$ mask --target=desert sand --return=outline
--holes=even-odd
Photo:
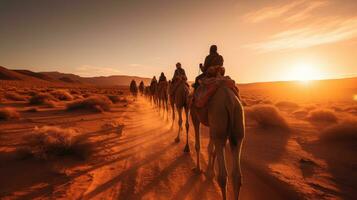
[[[98,88],[83,86],[72,88],[41,87],[29,88],[20,83],[17,87],[2,84],[0,111],[0,199],[221,199],[220,191],[216,181],[206,179],[205,174],[196,174],[191,170],[195,167],[194,134],[192,125],[189,134],[191,153],[183,153],[184,139],[178,144],[174,142],[178,130],[177,121],[172,122],[170,113],[159,111],[144,95],[134,98],[129,95],[127,87]],[[356,79],[346,79],[315,82],[305,83],[266,83],[239,85],[246,114],[246,134],[242,154],[243,182],[240,199],[357,199],[356,113]],[[202,166],[205,170],[207,160],[208,128],[202,125]],[[57,152],[59,148],[45,149],[52,138],[45,137],[53,133],[66,136],[57,138],[62,146],[67,145],[66,151]],[[228,197],[232,198],[232,188],[231,183],[228,187]],[[35,142],[41,135],[41,144]]]

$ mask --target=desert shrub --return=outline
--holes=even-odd
[[[281,101],[275,104],[275,106],[279,108],[281,110],[295,110],[299,108],[299,105],[293,102],[287,101]]]
[[[25,138],[28,143],[28,147],[25,149],[21,149],[21,154],[26,154],[26,151],[31,155],[37,158],[44,159],[49,159],[60,156],[74,156],[82,159],[86,159],[91,153],[93,148],[91,144],[85,141],[83,137],[81,137],[79,132],[73,129],[69,128],[63,128],[52,126],[44,126],[40,128],[36,127],[33,133]]]
[[[50,94],[57,99],[60,100],[70,101],[73,100],[73,97],[68,91],[64,90],[55,90],[50,93]]]
[[[8,93],[4,93],[6,94],[4,95],[6,99],[16,101],[24,101],[26,100],[26,96],[25,98],[24,96],[19,94],[15,92],[6,92]]]
[[[267,105],[261,104],[263,105],[255,105],[248,109],[246,109],[246,114],[248,118],[250,118],[256,122],[260,127],[267,128],[289,129],[288,123],[282,115],[277,108],[271,105]]]
[[[296,118],[300,119],[304,119],[308,114],[308,112],[306,110],[302,109],[298,110],[297,110],[292,113],[292,115]]]
[[[121,102],[121,100],[120,96],[116,95],[107,95],[107,96],[112,102],[112,103],[116,104],[115,103]]]
[[[307,117],[307,118],[310,122],[325,123],[336,123],[338,120],[337,116],[335,114],[332,110],[322,109],[318,109],[310,111]]]
[[[36,94],[29,99],[29,103],[32,105],[51,105],[55,104],[56,99],[51,95],[47,93],[40,93]]]
[[[77,100],[73,102],[67,104],[67,110],[76,110],[80,109],[87,110],[91,110],[103,112],[104,111],[109,111],[111,107],[112,103],[106,96],[102,96],[96,95],[98,96],[93,96],[83,99]]]
[[[18,119],[20,116],[20,115],[15,109],[11,108],[0,108],[0,120]]]
[[[325,141],[338,142],[349,142],[357,144],[357,120],[355,119],[350,119],[339,123],[335,124],[323,130],[320,136],[320,139]]]

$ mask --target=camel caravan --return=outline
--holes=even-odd
[[[191,91],[185,72],[180,63],[176,63],[176,69],[173,77],[169,82],[162,72],[157,82],[155,75],[152,79],[150,85],[146,87],[140,83],[139,90],[148,100],[160,110],[162,110],[168,114],[171,110],[173,124],[177,113],[178,117],[178,132],[174,141],[179,143],[183,124],[183,111],[185,115],[186,144],[183,152],[190,152],[190,148],[188,143],[189,125],[189,117],[194,127],[195,137],[196,165],[195,172],[201,173],[200,158],[200,124],[208,126],[210,138],[208,146],[208,154],[209,156],[208,165],[205,173],[207,178],[212,179],[215,175],[214,169],[215,161],[217,158],[218,170],[217,180],[221,190],[223,199],[227,198],[227,171],[225,155],[225,148],[229,142],[232,164],[232,182],[234,194],[234,199],[238,199],[242,180],[240,157],[242,144],[245,133],[245,124],[243,107],[239,95],[239,91],[234,81],[228,76],[224,76],[225,72],[223,65],[223,57],[217,53],[217,45],[211,45],[209,54],[205,59],[204,64],[200,64],[200,69],[202,72],[196,79]],[[135,81],[130,84],[130,90],[133,96],[137,97],[137,90]]]

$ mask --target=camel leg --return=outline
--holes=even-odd
[[[242,139],[238,139],[237,144],[230,142],[231,146],[230,144],[232,155],[232,160],[233,164],[232,173],[232,180],[234,192],[234,199],[237,200],[239,199],[240,188],[242,184],[242,177],[240,159],[242,143]]]
[[[171,104],[172,112],[172,127],[173,127],[175,119],[175,106],[172,102]]]
[[[186,133],[186,144],[184,150],[185,153],[189,153],[190,152],[189,143],[189,136],[188,138],[189,134],[189,110],[187,106],[183,109],[185,109],[186,123],[185,121]]]
[[[195,169],[193,170],[196,171],[197,173],[201,173],[200,160],[200,123],[198,119],[195,115],[194,111],[191,110],[191,118],[193,123],[195,134],[195,145],[197,164]]]
[[[166,114],[166,118],[168,122],[169,119],[169,111],[168,100],[166,96],[165,102]]]
[[[175,140],[176,143],[180,142],[180,133],[182,129],[182,122],[183,124],[182,115],[182,107],[180,108],[177,107],[179,118],[178,123],[179,127],[178,134]]]
[[[215,146],[214,148],[213,138],[210,136],[208,147],[208,163],[206,171],[206,176],[209,180],[210,179],[214,178],[215,174],[214,167],[216,155]],[[211,136],[211,133],[210,134]]]
[[[225,155],[225,150],[224,152],[225,146],[225,141],[221,139],[219,139],[215,141],[215,150],[217,154],[217,160],[218,164],[219,172],[217,179],[219,186],[220,186],[223,200],[226,200],[227,186],[227,173]]]

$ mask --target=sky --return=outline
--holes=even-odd
[[[12,69],[27,69],[35,71],[55,71],[77,74],[83,76],[132,75],[147,77],[158,76],[162,71],[171,79],[177,61],[181,63],[191,81],[199,74],[198,66],[208,53],[210,45],[217,44],[219,53],[224,57],[224,65],[227,74],[240,83],[270,81],[339,78],[357,76],[357,0],[258,0],[254,1],[242,0],[177,0],[129,0],[125,1],[91,0],[25,0],[0,0],[0,65]]]

